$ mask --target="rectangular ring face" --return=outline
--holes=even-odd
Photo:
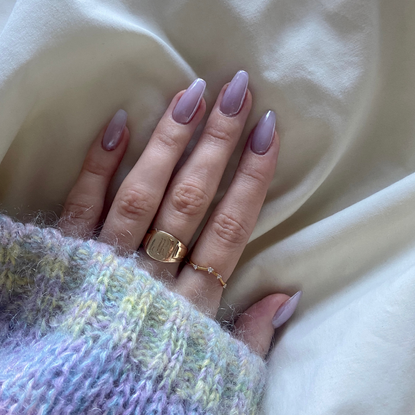
[[[176,241],[172,240],[170,236],[163,232],[156,232],[151,238],[148,244],[146,249],[149,256],[156,260],[161,261],[168,261],[171,257],[176,245]]]

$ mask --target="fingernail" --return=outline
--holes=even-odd
[[[223,96],[220,106],[220,111],[225,115],[229,116],[233,116],[237,114],[240,110],[242,106],[245,96],[247,89],[249,79],[249,75],[246,71],[240,70],[236,74],[228,86]]]
[[[110,122],[106,130],[102,140],[102,146],[105,150],[109,151],[113,150],[117,147],[120,142],[124,128],[125,128],[127,120],[127,112],[122,109],[119,109]]]
[[[206,83],[203,79],[199,78],[193,82],[182,96],[176,105],[173,111],[172,116],[175,121],[182,124],[186,124],[190,122],[194,115],[198,107],[206,87]]]
[[[275,314],[272,321],[274,328],[277,328],[284,324],[293,314],[297,306],[302,295],[302,291],[301,290],[296,293],[280,306],[280,307]]]
[[[270,147],[272,140],[274,136],[276,119],[276,114],[271,110],[264,114],[256,126],[251,142],[251,148],[254,153],[262,155],[266,153]]]

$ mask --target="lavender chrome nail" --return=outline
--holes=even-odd
[[[175,121],[182,124],[186,124],[190,122],[194,115],[198,107],[206,87],[206,83],[203,79],[199,78],[192,83],[182,96],[176,105],[173,111],[172,116]]]
[[[228,86],[223,96],[220,106],[220,111],[224,114],[228,116],[233,116],[237,114],[240,110],[244,101],[244,100],[248,85],[249,77],[248,72],[241,70],[236,73],[236,74]]]
[[[126,125],[127,119],[127,112],[122,109],[119,109],[110,122],[106,130],[102,140],[102,146],[105,150],[110,151],[115,149],[118,145],[121,139],[123,131]]]
[[[256,127],[252,137],[251,144],[251,148],[254,153],[261,155],[265,154],[268,150],[272,142],[274,136],[275,130],[276,116],[273,111],[269,111],[262,116]]]
[[[302,295],[302,291],[301,290],[296,293],[280,306],[280,307],[275,314],[272,321],[274,328],[278,328],[288,320],[293,314],[297,306]]]

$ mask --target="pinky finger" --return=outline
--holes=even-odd
[[[123,157],[127,147],[129,139],[129,131],[126,126],[127,114],[124,110],[119,110],[114,116],[106,128],[103,129],[90,147],[83,164],[81,171],[75,184],[66,199],[59,223],[60,228],[64,234],[87,238],[92,237],[93,232],[99,221],[103,208],[104,200],[109,183],[120,163]]]
[[[294,312],[302,295],[302,291],[299,291],[291,297],[284,294],[275,294],[269,295],[248,308],[245,313],[241,315],[235,324],[235,332],[238,337],[248,345],[252,351],[264,358],[269,351],[274,331],[288,320]]]

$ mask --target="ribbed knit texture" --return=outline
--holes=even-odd
[[[244,344],[222,329],[218,323],[202,314],[183,297],[172,292],[140,267],[135,254],[128,257],[117,256],[114,247],[96,241],[65,237],[56,229],[18,223],[0,214],[0,414],[178,414],[257,414],[265,379],[265,362]]]

